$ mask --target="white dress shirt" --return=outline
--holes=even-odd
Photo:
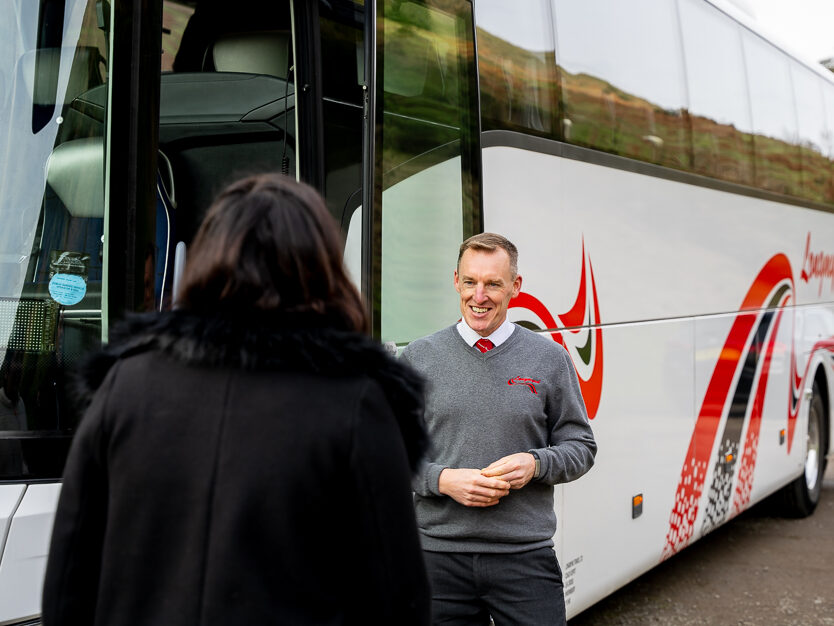
[[[484,338],[490,340],[496,347],[508,339],[514,331],[515,325],[505,318],[504,322],[489,336],[483,337],[475,331],[462,319],[457,325],[457,330],[466,343],[474,348],[478,340]]]

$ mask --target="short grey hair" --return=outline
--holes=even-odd
[[[518,273],[518,251],[515,245],[506,238],[501,235],[494,233],[485,232],[473,236],[467,239],[460,245],[457,263],[457,268],[459,271],[460,261],[465,251],[470,249],[491,252],[501,248],[508,254],[510,262],[510,271],[514,280]]]

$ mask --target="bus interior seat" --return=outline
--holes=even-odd
[[[222,34],[207,49],[203,69],[207,71],[230,72],[237,72],[268,75],[283,79],[288,78],[288,71],[291,65],[290,36],[289,31],[257,31]]]
[[[104,187],[103,136],[69,140],[56,146],[47,160],[47,182],[73,218],[104,218]]]
[[[79,219],[88,218],[102,219],[104,215],[104,150],[102,137],[92,137],[66,141],[54,148],[47,162],[47,186],[60,202],[58,206],[46,196],[45,209],[55,215],[55,211],[65,212],[66,217],[55,219],[74,222]],[[171,303],[171,270],[173,262],[173,250],[176,243],[175,186],[170,160],[161,150],[158,158],[156,232],[153,254],[155,308],[161,309]],[[91,255],[96,250],[87,250]]]
[[[95,136],[67,140],[56,144],[47,160],[45,170],[45,187],[37,233],[33,240],[21,301],[23,312],[41,310],[39,314],[16,315],[14,322],[15,331],[41,338],[39,346],[32,345],[23,348],[29,360],[37,360],[47,376],[61,377],[62,368],[76,366],[82,357],[99,344],[101,333],[101,245],[104,223],[104,138]],[[52,278],[59,273],[80,274],[84,279],[84,288],[76,302],[54,301]],[[60,264],[65,254],[76,260],[71,263]],[[44,429],[56,426],[44,424]]]

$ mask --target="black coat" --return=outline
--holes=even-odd
[[[65,471],[43,591],[44,625],[197,624],[420,624],[429,622],[428,586],[413,513],[410,474],[424,448],[421,381],[405,366],[388,357],[379,345],[360,335],[306,326],[287,318],[205,318],[179,312],[137,319],[87,369],[81,391],[92,400],[75,437]]]

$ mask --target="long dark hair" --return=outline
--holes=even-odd
[[[348,277],[344,265],[340,232],[319,194],[309,186],[277,174],[259,174],[235,182],[222,191],[210,208],[191,246],[178,298],[180,307],[196,311],[236,312],[271,312],[313,317],[319,316],[328,323],[347,330],[368,332],[367,316],[360,296]]]

